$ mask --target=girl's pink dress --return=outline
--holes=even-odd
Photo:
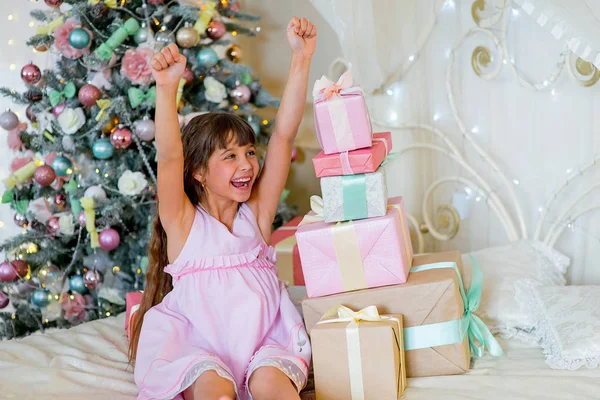
[[[242,203],[234,220],[232,231],[201,208],[197,209],[191,230],[179,257],[164,270],[173,276],[173,290],[145,315],[136,357],[135,381],[140,389],[138,400],[153,399],[182,399],[181,393],[205,371],[212,370],[234,383],[238,399],[250,399],[248,380],[252,372],[262,366],[273,366],[284,372],[300,391],[306,383],[311,349],[301,317],[289,298],[286,288],[277,278],[274,249],[264,242],[253,213],[247,204]]]

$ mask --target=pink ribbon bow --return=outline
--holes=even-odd
[[[348,70],[341,75],[337,82],[334,82],[327,77],[323,76],[315,82],[313,89],[313,97],[315,98],[320,97],[326,100],[335,95],[339,95],[342,90],[352,87],[353,81],[352,69],[351,66]]]

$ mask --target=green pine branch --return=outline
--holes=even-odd
[[[49,21],[49,19],[47,15],[41,10],[33,10],[30,12],[30,16],[38,21],[43,22]]]
[[[199,13],[202,8],[191,6],[173,5],[168,9],[170,14],[176,17],[182,18],[187,22],[195,22],[199,17]]]
[[[6,241],[0,244],[0,252],[8,251],[15,248],[24,243],[33,242],[35,243],[39,241],[48,237],[48,234],[35,231],[31,229],[31,231],[8,238]]]
[[[86,79],[88,72],[87,68],[80,64],[77,60],[73,60],[63,57],[56,64],[59,75],[66,81],[72,81],[76,79]]]
[[[250,36],[256,36],[254,30],[248,28],[242,25],[235,23],[231,22],[227,22],[226,24],[225,22],[226,29],[229,31],[235,31],[239,34],[242,34]]]
[[[261,89],[256,96],[255,101],[255,105],[260,108],[269,106],[270,107],[279,107],[280,101],[280,99],[272,96],[269,92],[263,89]]]
[[[22,94],[17,92],[13,89],[12,89],[4,87],[0,88],[0,95],[3,97],[9,97],[15,104],[24,105],[28,105],[29,101]]]
[[[221,14],[228,17],[233,17],[236,19],[243,21],[258,22],[261,18],[261,17],[242,12],[234,12],[227,10],[226,10]]]
[[[54,70],[44,70],[43,75],[44,75],[45,85],[48,88],[59,89],[61,84],[59,79],[61,79],[56,73]]]
[[[26,43],[27,45],[31,47],[35,47],[42,46],[51,47],[54,42],[54,37],[50,35],[47,35],[39,34],[30,38]]]

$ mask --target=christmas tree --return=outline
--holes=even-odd
[[[14,220],[24,231],[0,246],[8,258],[0,264],[0,309],[12,305],[13,312],[0,312],[0,338],[12,338],[50,327],[66,327],[88,320],[113,315],[124,310],[124,296],[129,291],[143,289],[147,248],[155,213],[156,169],[153,122],[155,94],[149,62],[153,53],[175,41],[189,62],[180,85],[178,108],[182,125],[198,112],[219,111],[232,112],[246,119],[255,130],[259,145],[266,146],[272,121],[261,119],[256,108],[278,105],[278,100],[267,94],[249,68],[241,63],[241,49],[231,42],[239,34],[254,35],[253,23],[258,18],[241,12],[237,0],[205,1],[195,0],[45,0],[46,8],[30,13],[39,23],[36,34],[26,43],[41,52],[47,51],[57,58],[54,69],[41,71],[34,63],[23,66],[21,76],[28,88],[23,94],[1,87],[0,93],[26,108],[27,123],[10,110],[0,114],[0,126],[8,131],[8,144],[17,154],[11,165],[12,175],[3,180],[6,188],[1,199],[15,211]],[[279,225],[294,216],[283,197],[275,224]]]

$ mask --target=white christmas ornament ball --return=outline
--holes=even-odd
[[[106,193],[102,187],[100,186],[91,186],[85,191],[84,196],[87,197],[93,198],[97,200],[103,200],[107,199],[107,197]]]

